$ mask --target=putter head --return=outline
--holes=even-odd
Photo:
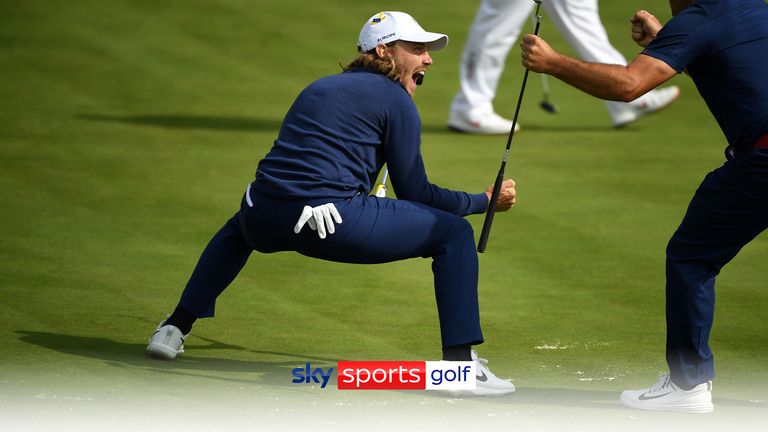
[[[539,105],[543,110],[547,112],[552,114],[556,114],[558,111],[557,107],[554,106],[554,105],[547,101],[541,101]]]

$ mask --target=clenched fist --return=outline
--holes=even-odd
[[[632,37],[635,42],[642,47],[645,47],[656,38],[657,34],[662,27],[662,25],[654,15],[644,10],[640,10],[635,13],[631,20],[632,26]]]
[[[507,179],[502,182],[499,195],[496,204],[496,211],[502,212],[510,209],[516,202],[516,196],[515,181],[511,179]],[[490,203],[494,185],[490,185],[485,192]]]

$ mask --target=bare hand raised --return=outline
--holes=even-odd
[[[662,26],[656,17],[650,13],[644,10],[640,10],[635,13],[631,20],[632,26],[632,37],[635,42],[642,47],[646,47],[651,42],[655,39]]]

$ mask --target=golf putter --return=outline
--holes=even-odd
[[[529,72],[526,67],[512,125],[509,133],[503,158],[493,188],[492,192],[478,244],[477,251],[482,254],[486,249],[491,227],[496,209],[496,203],[500,194],[501,186],[514,132],[515,127],[517,124]],[[534,31],[534,35],[538,35],[541,22],[541,16],[539,13],[542,0],[533,0],[537,5],[535,13],[536,19],[536,23]]]

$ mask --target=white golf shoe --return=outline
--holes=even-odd
[[[448,127],[455,131],[474,134],[494,135],[499,134],[509,134],[513,124],[512,121],[502,117],[491,110],[476,110],[464,111],[452,110],[449,118]],[[520,130],[519,124],[515,124],[515,133]]]
[[[476,351],[472,350],[471,355],[476,365],[476,388],[473,390],[466,390],[469,394],[481,396],[498,395],[511,393],[515,391],[515,386],[508,380],[499,378],[488,368],[488,360],[483,358],[479,358]]]
[[[620,399],[623,404],[632,408],[648,410],[694,413],[705,413],[712,412],[714,408],[711,399],[712,387],[711,381],[698,385],[690,390],[683,390],[676,386],[670,379],[670,375],[666,374],[661,376],[656,384],[648,389],[622,391]]]
[[[609,103],[608,105],[612,123],[614,128],[622,128],[644,116],[658,111],[666,107],[676,100],[680,94],[680,89],[676,86],[670,86],[653,90],[633,101],[629,103]]]
[[[181,331],[176,327],[172,325],[166,325],[164,320],[159,323],[155,332],[150,339],[147,348],[147,353],[151,356],[158,358],[170,360],[174,359],[184,353],[184,347],[183,343],[188,335],[183,335]]]

